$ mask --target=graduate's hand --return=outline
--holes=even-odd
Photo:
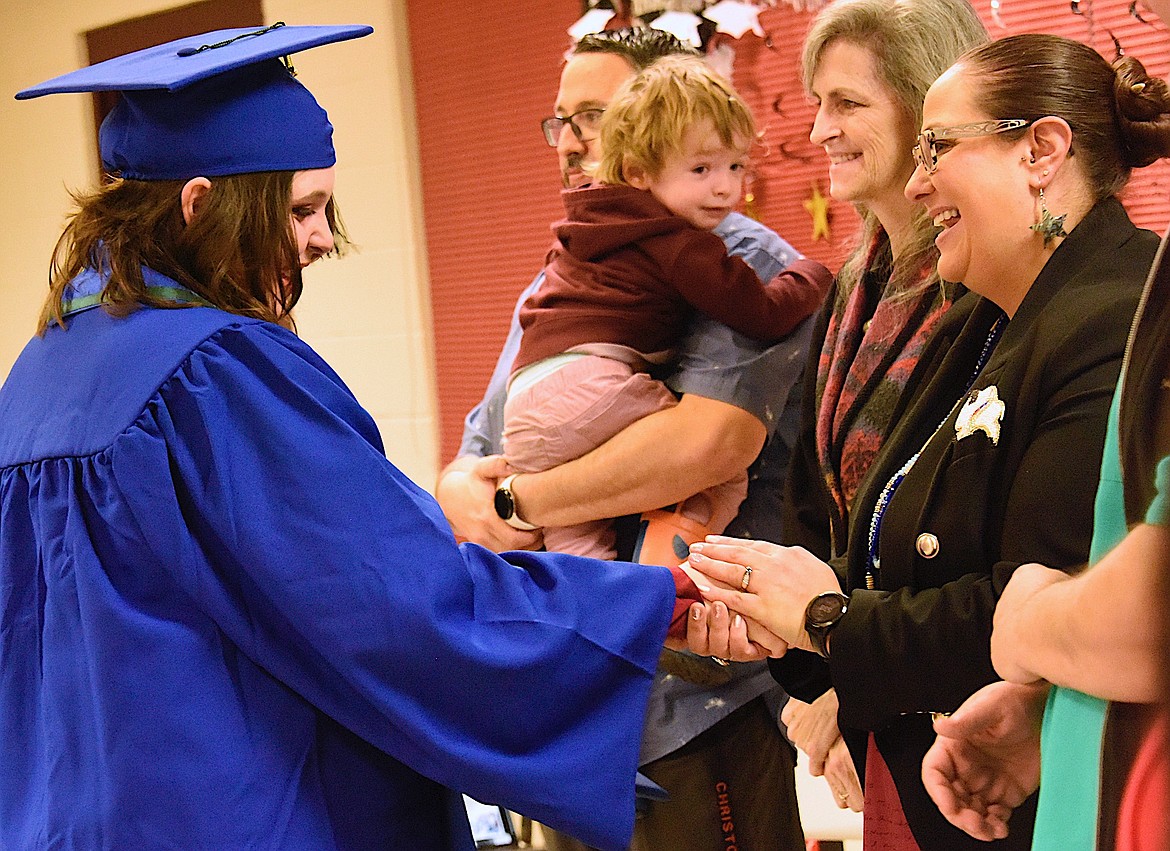
[[[496,515],[494,504],[495,492],[498,482],[513,472],[502,456],[487,456],[482,458],[463,456],[450,464],[441,475],[436,488],[436,498],[455,533],[467,540],[497,552],[512,550],[538,550],[543,544],[542,531],[521,531],[510,526]]]
[[[1008,821],[1014,809],[1038,788],[1040,773],[1040,727],[1048,686],[1022,685],[997,681],[977,691],[953,715],[936,717],[934,727],[938,738],[923,759],[922,777],[926,790],[948,821],[977,839],[988,841],[1008,836]]]
[[[705,541],[692,544],[688,561],[691,566],[712,580],[700,588],[707,602],[723,602],[731,610],[742,614],[749,625],[754,622],[792,647],[813,651],[814,647],[804,627],[804,613],[810,601],[821,592],[840,590],[840,584],[832,568],[802,548],[782,546],[763,541],[750,541],[718,536],[708,536]],[[751,569],[747,591],[742,590],[747,567]]]
[[[695,604],[691,606],[691,617],[688,623],[687,648],[693,653],[736,662],[748,662],[759,661],[771,656],[782,656],[787,649],[786,644],[778,638],[769,634],[761,627],[754,630],[755,641],[749,631],[749,624],[744,618],[729,612],[723,603]],[[698,574],[697,583],[709,584],[710,580]]]
[[[749,621],[738,614],[729,612],[725,604],[717,603],[691,606],[691,618],[688,628],[688,649],[694,653],[731,661],[744,662],[759,661],[770,656],[778,658],[784,655],[789,647],[785,642],[757,623]],[[715,586],[728,587],[696,570],[688,561],[680,566],[701,589]]]

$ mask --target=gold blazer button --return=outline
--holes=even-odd
[[[921,533],[916,540],[916,550],[923,558],[932,559],[939,553],[940,545],[938,538],[934,534],[928,533]]]

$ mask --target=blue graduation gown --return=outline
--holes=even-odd
[[[473,847],[457,790],[523,812],[602,848],[624,848],[632,831],[635,771],[644,707],[675,596],[669,571],[545,554],[496,554],[472,545],[457,546],[438,505],[387,461],[375,425],[334,372],[298,337],[273,325],[200,307],[174,310],[141,309],[122,319],[91,309],[29,342],[0,393],[0,848],[162,848],[463,849]],[[78,281],[81,294],[101,287],[95,275]]]

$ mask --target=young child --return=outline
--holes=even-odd
[[[765,286],[743,260],[728,256],[723,242],[711,232],[740,200],[748,151],[756,137],[754,119],[734,90],[699,57],[667,57],[638,74],[618,92],[602,119],[596,184],[562,193],[568,217],[553,227],[557,238],[540,289],[521,307],[522,343],[513,368],[505,411],[504,452],[513,469],[533,473],[565,463],[597,447],[636,420],[677,403],[671,391],[648,375],[649,367],[667,363],[694,309],[766,344],[783,337],[819,307],[831,279],[826,268],[801,258]],[[700,525],[696,532],[719,532],[733,519],[746,492],[746,472],[685,502],[681,514]],[[548,550],[614,559],[613,523],[607,520],[543,530]]]

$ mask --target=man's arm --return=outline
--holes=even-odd
[[[494,493],[498,480],[508,474],[508,467],[502,456],[493,455],[482,458],[472,455],[463,455],[451,462],[439,476],[435,496],[455,533],[468,540],[498,552],[513,550],[535,550],[542,546],[542,536],[539,531],[522,531],[514,528],[499,518],[494,508]]]
[[[688,392],[677,406],[641,419],[599,448],[581,458],[541,473],[520,475],[512,484],[519,515],[531,524],[560,526],[652,510],[681,500],[727,480],[747,468],[758,455],[768,431],[756,414],[730,403]],[[467,415],[461,454],[440,473],[435,496],[457,534],[494,550],[535,548],[541,545],[540,534],[515,531],[495,515],[493,500],[496,480],[509,472],[502,463],[483,461],[499,448],[507,376],[519,345],[521,330],[515,313],[512,326],[483,401]],[[516,310],[543,279],[543,274],[521,296]],[[769,363],[762,357],[755,370],[762,373]]]
[[[752,414],[732,404],[687,393],[676,406],[640,419],[597,449],[580,458],[541,473],[520,475],[511,483],[519,514],[530,524],[562,526],[653,510],[682,500],[729,479],[746,469],[760,452],[767,434],[764,424]]]
[[[698,315],[683,342],[677,370],[666,383],[682,397],[678,406],[639,420],[599,448],[577,460],[540,474],[522,475],[512,483],[520,515],[529,522],[544,525],[562,525],[653,510],[677,502],[731,478],[750,466],[781,418],[793,384],[799,382],[811,335],[811,319],[776,346],[764,346],[705,316]],[[731,254],[743,258],[762,280],[769,280],[801,256],[794,248],[760,224],[733,212],[716,230]]]
[[[783,342],[773,347],[762,346],[701,315],[683,345],[678,370],[668,383],[682,398],[678,407],[643,418],[583,458],[544,472],[519,476],[511,484],[519,515],[532,524],[560,526],[658,509],[738,475],[753,462],[781,414],[793,383],[798,381],[808,345],[809,321]],[[801,255],[771,231],[734,213],[716,230],[732,254],[743,257],[764,281],[771,278]],[[484,493],[481,484],[464,479],[464,487],[450,489],[441,479],[438,498],[453,526],[463,525],[486,541],[490,529],[473,526],[471,503],[474,492]],[[520,330],[516,320],[507,345],[518,345]],[[541,275],[520,298],[525,299],[544,279]],[[452,463],[442,475],[465,470]],[[502,400],[499,429],[487,428],[487,433],[502,433]],[[464,504],[456,496],[468,497]]]

